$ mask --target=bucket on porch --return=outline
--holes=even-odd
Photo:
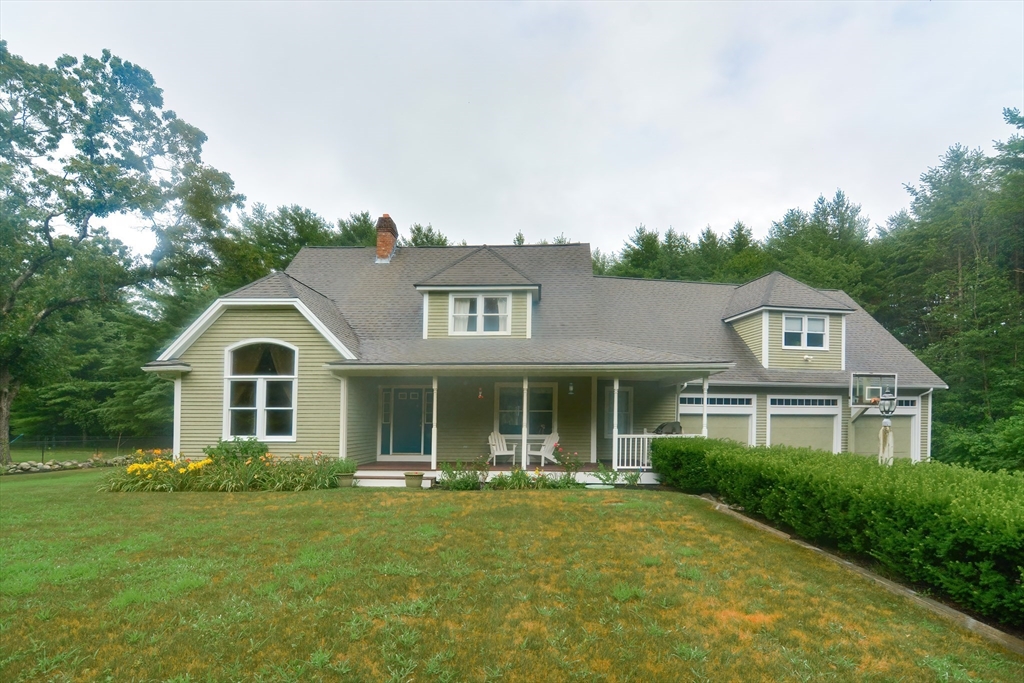
[[[404,472],[406,488],[412,488],[417,489],[422,488],[422,485],[424,474],[423,472]]]

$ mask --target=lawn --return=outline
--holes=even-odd
[[[90,471],[0,478],[0,680],[254,681],[683,681],[687,680],[1018,681],[1024,679],[1023,661],[812,553],[712,510],[705,501],[666,491],[517,491],[457,493],[372,489],[332,490],[304,493],[96,493],[105,471]]]

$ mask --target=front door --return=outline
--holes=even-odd
[[[423,389],[394,389],[393,438],[394,442],[392,452],[399,454],[421,454],[423,450],[423,427],[422,423],[423,411]]]

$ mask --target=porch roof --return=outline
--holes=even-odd
[[[648,369],[703,369],[716,372],[731,368],[733,364],[731,360],[718,358],[702,358],[661,350],[653,350],[624,344],[591,339],[447,339],[406,340],[384,339],[363,341],[361,358],[357,361],[339,361],[329,364],[333,368],[350,368],[367,365],[387,367],[425,366],[436,367],[491,367],[498,368],[543,366],[570,369],[582,366],[608,368],[641,366]]]

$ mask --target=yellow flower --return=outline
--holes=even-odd
[[[188,470],[185,468],[179,468],[178,471],[181,474],[185,473]]]

